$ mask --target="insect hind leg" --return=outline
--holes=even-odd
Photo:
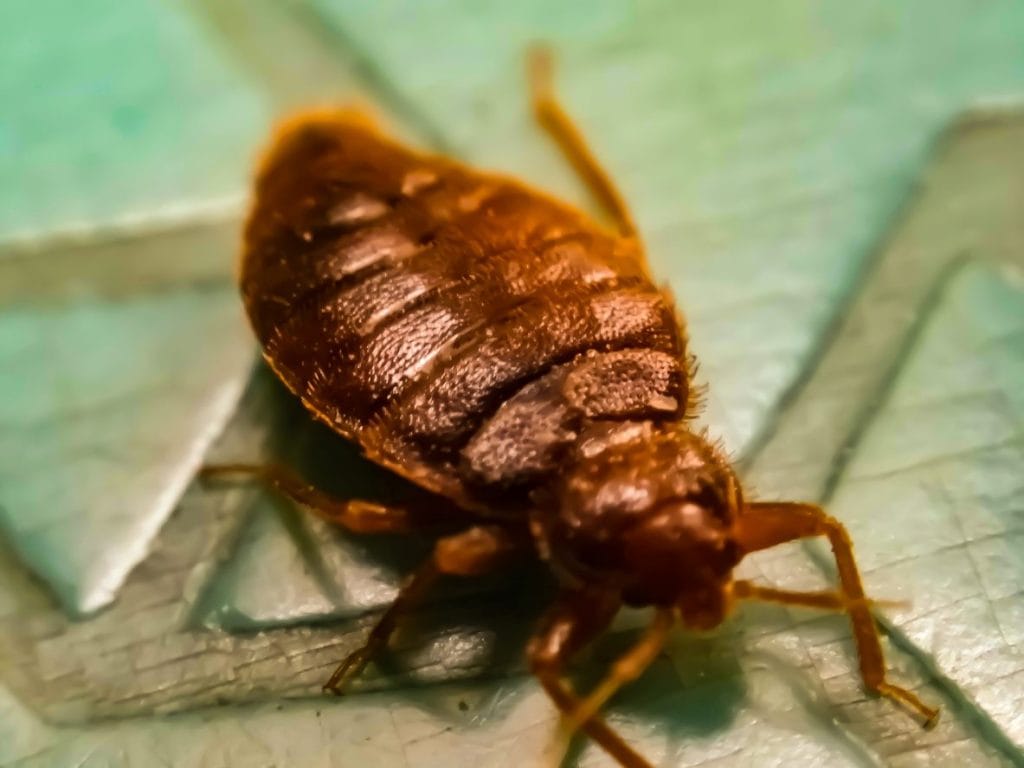
[[[405,506],[352,499],[337,499],[303,481],[293,470],[278,464],[257,465],[249,464],[204,465],[199,474],[202,479],[208,480],[234,476],[240,476],[256,479],[281,496],[295,504],[309,510],[319,517],[331,523],[339,525],[354,533],[405,533],[420,529],[429,521],[429,516]]]
[[[386,645],[397,627],[401,615],[420,602],[442,574],[465,576],[478,575],[494,569],[525,548],[528,539],[498,525],[481,525],[468,528],[460,533],[443,537],[437,540],[431,557],[408,577],[394,600],[372,629],[364,645],[349,655],[335,670],[323,687],[325,691],[339,693]],[[440,525],[448,526],[459,519],[446,512],[436,515],[424,514],[423,510],[358,500],[338,500],[307,484],[293,471],[280,465],[223,464],[204,466],[199,476],[209,479],[235,475],[247,476],[257,479],[292,502],[307,508],[322,518],[357,533],[387,533],[410,532]]]
[[[421,601],[425,595],[438,579],[439,573],[432,557],[410,575],[402,586],[397,597],[385,611],[372,629],[364,645],[348,655],[336,668],[322,687],[323,691],[340,695],[347,684],[358,675],[373,658],[386,647],[389,640],[396,629],[400,616]]]
[[[549,48],[537,45],[528,51],[528,73],[532,106],[536,120],[545,131],[551,136],[598,203],[615,224],[621,235],[637,240],[637,231],[631,212],[623,197],[608,174],[589,148],[581,132],[572,119],[559,103],[553,91],[553,57]]]
[[[431,557],[407,578],[396,598],[383,614],[371,631],[364,645],[346,657],[323,686],[323,691],[341,694],[345,686],[358,675],[373,658],[384,649],[397,628],[400,617],[421,601],[441,575],[472,576],[484,573],[503,565],[523,549],[524,541],[511,532],[498,526],[474,526],[458,534],[441,538],[436,543]]]

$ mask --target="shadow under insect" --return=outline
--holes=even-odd
[[[453,727],[467,719],[453,710],[440,690],[436,705],[423,686],[468,679],[499,678],[527,672],[524,651],[541,615],[558,591],[550,572],[530,558],[508,568],[475,578],[444,577],[418,608],[405,615],[391,643],[350,686],[351,692],[398,688],[405,691],[411,703],[452,719]],[[258,621],[224,603],[223,589],[211,589],[198,613],[202,623],[239,634],[285,625],[336,625],[340,634],[356,631],[389,603],[403,578],[429,555],[433,539],[425,535],[356,535],[318,519],[256,484],[238,513],[248,515],[232,557],[246,558],[268,533],[258,516],[272,515],[278,531],[290,539],[306,573],[331,600],[326,610],[300,615],[266,615]],[[421,490],[361,457],[357,447],[315,421],[262,363],[257,365],[235,422],[230,427],[219,453],[254,462],[276,462],[294,468],[304,479],[338,499],[355,498],[393,502],[422,496]],[[639,721],[664,718],[671,741],[724,729],[731,723],[746,691],[733,632],[701,637],[675,631],[669,647],[643,676],[614,697],[614,718]],[[636,638],[633,629],[612,630],[598,640],[571,670],[580,691],[588,691]],[[491,704],[489,718],[506,717],[517,697],[507,694]],[[382,576],[372,587],[357,572],[364,562],[373,562]],[[731,623],[745,625],[758,619],[740,616]],[[332,669],[323,667],[324,680]]]

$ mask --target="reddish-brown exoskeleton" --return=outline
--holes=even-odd
[[[596,713],[620,685],[638,676],[659,650],[672,623],[705,630],[720,624],[740,598],[846,611],[852,622],[864,685],[934,721],[938,713],[912,692],[887,681],[881,645],[844,526],[813,504],[746,500],[729,464],[703,436],[686,428],[693,409],[683,327],[668,297],[652,285],[639,237],[625,203],[551,93],[548,58],[538,53],[531,68],[535,114],[582,177],[615,227],[605,225],[512,180],[471,170],[451,160],[413,152],[383,138],[365,118],[344,111],[303,114],[282,126],[257,176],[255,200],[245,231],[240,283],[245,305],[270,367],[317,418],[361,446],[367,456],[427,491],[429,503],[408,508],[329,498],[281,466],[208,466],[207,475],[248,471],[330,521],[356,532],[414,532],[446,521],[466,527],[437,541],[431,559],[411,575],[362,648],[342,663],[324,687],[337,692],[388,640],[398,617],[442,574],[472,576],[496,568],[514,555],[534,553],[554,570],[564,590],[527,649],[532,670],[571,725],[580,727],[625,766],[648,765]],[[840,588],[837,592],[796,593],[732,579],[733,569],[746,554],[813,535],[828,537],[838,565]],[[578,697],[562,673],[572,655],[606,628],[622,604],[655,607],[650,628],[587,698]]]

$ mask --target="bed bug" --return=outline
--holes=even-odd
[[[534,51],[530,69],[534,114],[584,181],[607,220],[600,222],[510,178],[470,169],[453,160],[414,151],[387,138],[363,115],[344,111],[304,113],[282,124],[257,174],[254,201],[245,229],[239,288],[267,364],[316,418],[359,445],[367,456],[423,490],[423,502],[403,506],[330,498],[282,466],[220,465],[206,468],[206,474],[253,473],[281,494],[353,532],[414,532],[449,525],[425,564],[411,574],[360,650],[345,659],[323,687],[338,693],[387,642],[401,616],[443,574],[472,577],[497,568],[519,555],[535,556],[553,570],[562,590],[527,647],[529,666],[571,727],[582,729],[625,767],[649,765],[598,714],[605,701],[651,662],[674,623],[701,630],[719,626],[738,600],[753,599],[842,611],[851,619],[864,686],[917,712],[930,726],[939,714],[914,693],[887,680],[881,643],[844,526],[813,503],[747,500],[729,462],[707,437],[689,428],[695,407],[684,326],[667,293],[653,286],[638,230],[622,197],[552,93],[550,57]],[[785,542],[819,535],[830,540],[841,585],[835,592],[786,592],[731,577],[745,555]],[[653,619],[636,643],[587,697],[578,696],[564,674],[568,660],[607,626],[622,605],[653,607]]]

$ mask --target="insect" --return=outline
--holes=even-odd
[[[586,184],[608,221],[603,223],[509,178],[470,169],[452,160],[413,151],[386,138],[364,116],[344,111],[306,113],[282,125],[257,175],[254,202],[245,229],[240,281],[245,307],[268,364],[316,418],[359,445],[368,457],[420,487],[425,501],[403,506],[330,498],[281,466],[224,465],[208,467],[205,474],[252,473],[289,498],[351,531],[408,533],[448,525],[426,563],[412,573],[361,649],[342,662],[324,688],[338,693],[387,643],[402,613],[419,600],[441,574],[471,577],[498,568],[519,555],[537,556],[556,574],[562,591],[526,649],[531,669],[572,728],[580,728],[625,767],[649,765],[598,715],[603,703],[653,661],[673,624],[707,630],[720,624],[738,601],[752,599],[847,612],[851,621],[864,685],[935,723],[939,711],[888,679],[878,634],[845,528],[813,503],[747,500],[728,461],[704,435],[688,428],[694,406],[685,330],[669,296],[652,283],[640,237],[626,203],[552,93],[550,56],[534,51],[530,67],[534,113]],[[839,590],[807,593],[780,590],[733,578],[733,568],[747,555],[793,539],[826,536],[838,564]],[[577,694],[563,672],[573,655],[606,628],[622,605],[653,607],[653,619],[634,645],[587,696]]]

